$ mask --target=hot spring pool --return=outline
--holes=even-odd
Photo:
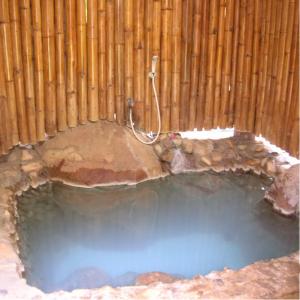
[[[131,186],[86,189],[67,186],[57,183],[49,183],[26,192],[18,199],[18,227],[20,254],[25,267],[25,274],[28,284],[35,286],[46,292],[58,290],[72,290],[76,288],[96,288],[104,285],[119,286],[134,284],[136,276],[143,273],[156,271],[165,272],[183,278],[190,278],[197,274],[204,274],[227,267],[237,269],[258,260],[279,257],[290,253],[298,249],[298,220],[283,217],[273,212],[271,206],[263,200],[264,190],[270,183],[269,179],[250,174],[237,174],[231,173],[217,174],[209,172],[200,174],[188,174],[172,176]]]

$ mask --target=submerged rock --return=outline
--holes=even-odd
[[[97,268],[92,267],[90,268],[84,268],[77,270],[72,273],[60,284],[59,284],[58,288],[61,289],[68,291],[71,291],[75,289],[82,288],[86,289],[95,288],[102,287],[100,286],[106,285],[110,282],[111,278],[108,274]]]
[[[285,215],[292,215],[298,213],[299,209],[299,164],[291,167],[288,170],[277,176],[274,182],[268,191],[266,192],[265,197],[268,200],[273,203],[274,209]]]

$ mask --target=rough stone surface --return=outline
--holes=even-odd
[[[300,165],[294,165],[284,172],[277,177],[266,194],[266,198],[273,203],[274,209],[285,215],[291,215],[299,213],[299,177]]]
[[[291,167],[285,174],[276,158],[276,153],[268,153],[260,143],[255,142],[252,135],[244,133],[238,134],[232,138],[215,141],[180,140],[179,136],[164,134],[161,138],[155,154],[152,147],[146,147],[135,141],[128,130],[109,123],[101,123],[84,126],[64,133],[35,149],[16,148],[8,155],[1,157],[0,164],[0,299],[130,299],[134,300],[155,299],[254,299],[282,299],[299,298],[299,251],[280,258],[257,262],[238,270],[226,269],[203,276],[196,276],[190,280],[175,279],[170,274],[126,274],[119,278],[120,285],[145,279],[143,285],[114,288],[107,286],[97,289],[83,289],[70,292],[60,291],[54,293],[46,294],[36,288],[29,286],[21,275],[24,269],[18,255],[17,236],[15,225],[16,203],[16,196],[31,186],[35,187],[55,178],[81,184],[94,184],[95,177],[97,182],[104,183],[108,180],[133,182],[164,175],[155,155],[161,156],[166,151],[173,152],[172,160],[163,162],[165,168],[174,172],[214,170],[220,172],[227,170],[251,170],[258,173],[264,173],[270,176],[276,176],[274,185],[268,193],[274,200],[274,206],[283,207],[282,213],[298,207],[297,196],[299,166]],[[89,280],[100,280],[105,283],[106,273],[92,269],[85,272],[85,276],[73,274],[65,285],[70,289],[76,280],[86,280],[89,288]],[[137,197],[144,199],[138,204],[149,206],[147,192]],[[115,200],[110,198],[104,205],[104,210],[113,207]],[[83,212],[89,207],[83,204],[79,207]],[[204,163],[201,151],[205,153]],[[75,197],[74,201],[81,201]],[[86,171],[81,172],[86,167]]]
[[[151,146],[143,145],[134,138],[127,128],[119,126],[113,123],[105,122],[90,124],[67,131],[49,140],[37,149],[46,165],[52,178],[71,184],[92,186],[112,184],[134,183],[153,178],[161,177],[163,174],[160,164]]]
[[[136,285],[148,285],[152,284],[156,282],[167,283],[172,283],[179,279],[179,278],[176,277],[166,273],[160,272],[148,272],[150,273],[145,273],[138,276],[135,281]]]

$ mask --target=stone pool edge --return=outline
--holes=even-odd
[[[197,276],[189,280],[179,280],[169,284],[157,282],[147,286],[133,286],[117,288],[106,287],[90,290],[76,290],[72,292],[58,292],[46,294],[38,289],[28,285],[22,275],[24,268],[18,254],[18,248],[17,244],[18,238],[16,231],[16,196],[31,187],[36,187],[51,180],[44,162],[35,150],[16,148],[7,156],[6,160],[0,163],[0,242],[0,298],[15,299],[78,299],[93,298],[102,299],[106,298],[117,299],[174,299],[229,298],[241,297],[248,298],[279,298],[296,296],[299,292],[298,284],[299,268],[299,251],[283,257],[266,261],[260,261],[235,271],[227,269],[209,274],[205,276]],[[252,165],[241,164],[238,162],[234,165],[234,169],[255,170]],[[214,168],[208,166],[195,170],[199,172],[209,170],[224,171],[224,167]],[[274,177],[274,173],[269,174],[266,169],[265,174]]]

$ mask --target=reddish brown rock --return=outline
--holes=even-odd
[[[136,285],[149,285],[156,282],[167,283],[172,283],[179,279],[179,278],[176,277],[166,273],[160,272],[148,272],[150,273],[145,273],[138,276],[137,275],[136,282],[135,280]]]
[[[273,203],[274,209],[285,215],[291,215],[299,212],[299,164],[291,167],[283,173],[277,176],[274,182],[270,188],[265,194],[265,198]]]
[[[161,177],[163,174],[159,160],[155,154],[152,146],[145,145],[136,140],[132,133],[128,129],[109,122],[100,122],[79,127],[65,132],[48,141],[37,149],[49,170],[50,178],[73,184],[90,186],[105,185],[116,183],[136,183],[148,179]]]

